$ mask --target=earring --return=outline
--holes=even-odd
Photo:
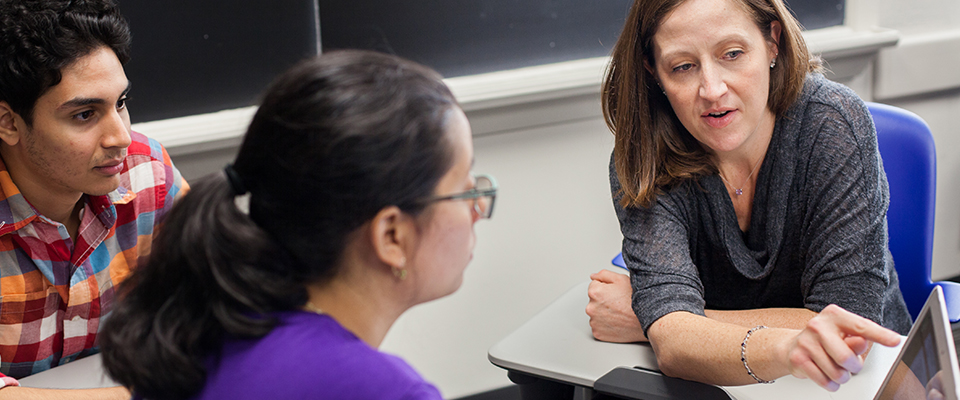
[[[405,264],[405,257],[401,257],[399,264],[400,266],[392,267],[392,271],[395,277],[402,281],[407,277],[408,271],[403,268]]]
[[[771,61],[770,68],[773,69],[776,65],[776,59],[775,59]]]

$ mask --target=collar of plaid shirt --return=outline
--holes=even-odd
[[[85,206],[76,241],[71,240],[65,226],[38,213],[20,193],[0,159],[0,297],[0,371],[15,377],[21,377],[47,369],[96,351],[96,336],[102,311],[108,311],[114,295],[113,285],[129,271],[128,265],[113,265],[130,261],[120,253],[136,249],[136,236],[115,237],[118,218],[116,204],[126,204],[135,198],[137,194],[122,187],[105,196],[84,196]],[[108,239],[114,239],[102,247]]]

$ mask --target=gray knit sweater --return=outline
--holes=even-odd
[[[785,115],[777,120],[767,154],[758,172],[749,230],[741,232],[728,192],[717,174],[686,181],[660,194],[652,208],[620,207],[620,186],[611,162],[610,182],[616,211],[622,229],[624,259],[630,271],[634,293],[632,304],[645,332],[656,319],[676,310],[703,315],[704,308],[726,310],[778,307],[805,308],[818,312],[829,304],[835,304],[905,335],[910,329],[911,319],[898,286],[898,280],[887,245],[886,212],[889,200],[888,187],[879,157],[875,128],[864,103],[853,91],[818,74],[808,75],[801,96]]]

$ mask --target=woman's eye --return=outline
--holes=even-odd
[[[120,110],[124,109],[126,106],[127,99],[128,98],[125,97],[121,98],[117,101],[116,106],[117,109]]]
[[[687,71],[693,68],[693,64],[683,64],[673,68],[674,73],[675,72],[680,72]]]
[[[735,50],[726,53],[726,57],[729,59],[737,59],[740,55],[744,54],[742,50]]]

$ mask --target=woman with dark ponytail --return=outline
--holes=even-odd
[[[440,393],[401,359],[376,351],[389,327],[408,307],[450,294],[458,288],[475,242],[473,223],[490,216],[497,187],[490,177],[471,175],[473,156],[470,128],[463,112],[437,72],[411,62],[368,51],[333,52],[300,63],[273,82],[250,126],[233,165],[197,183],[167,217],[148,264],[135,271],[122,288],[123,297],[102,330],[103,361],[111,376],[140,398],[255,399],[275,398],[438,399]]]

